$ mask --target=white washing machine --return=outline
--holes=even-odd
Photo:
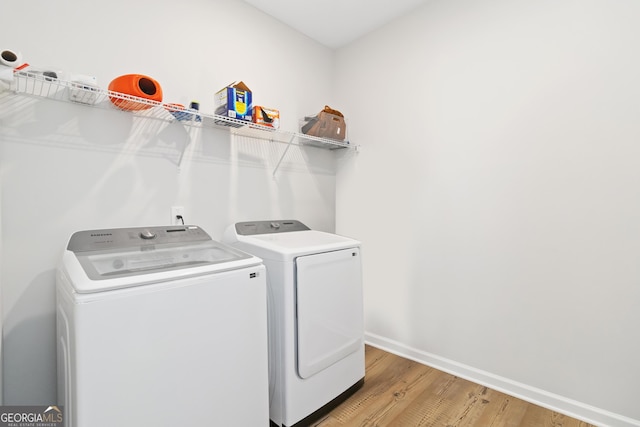
[[[270,417],[272,425],[290,427],[307,425],[334,407],[363,385],[365,372],[364,355],[363,305],[360,242],[337,235],[310,229],[298,220],[239,222],[225,230],[223,241],[237,248],[262,258],[267,269],[270,360],[269,366],[270,398]]]
[[[64,407],[65,425],[69,427],[85,427],[268,426],[268,359],[266,273],[260,259],[212,240],[201,228],[194,226],[94,230],[77,232],[71,236],[57,274],[58,403]]]

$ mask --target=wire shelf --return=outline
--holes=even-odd
[[[187,126],[197,126],[221,128],[228,128],[232,134],[253,138],[294,145],[306,145],[330,149],[359,148],[346,141],[341,141],[307,135],[273,128],[219,115],[204,113],[195,109],[155,101],[103,89],[86,83],[67,81],[38,72],[25,70],[15,72],[11,90],[17,94],[85,105],[97,108],[125,111],[138,117],[160,120],[170,122],[178,121]]]

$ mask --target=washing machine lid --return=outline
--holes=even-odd
[[[284,261],[293,261],[296,257],[310,254],[340,250],[360,246],[360,242],[350,238],[334,234],[311,229],[299,221],[293,220],[278,220],[270,221],[238,222],[234,226],[236,241],[241,243],[240,247],[250,253],[261,258]]]
[[[80,231],[73,234],[69,241],[63,261],[64,266],[71,278],[71,282],[76,291],[82,293],[97,292],[112,289],[136,286],[151,282],[174,280],[184,277],[221,271],[259,264],[262,260],[213,240],[204,230],[197,226],[176,226],[174,227],[150,227],[92,230]]]

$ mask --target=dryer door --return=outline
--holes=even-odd
[[[296,258],[297,326],[297,363],[298,373],[301,378],[308,378],[359,349],[363,344],[363,302],[360,253],[359,248],[341,250],[304,256]]]

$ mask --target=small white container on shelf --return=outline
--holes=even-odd
[[[96,103],[99,88],[97,84],[97,80],[95,76],[81,75],[70,75],[70,86],[69,99],[74,102],[92,105]]]

